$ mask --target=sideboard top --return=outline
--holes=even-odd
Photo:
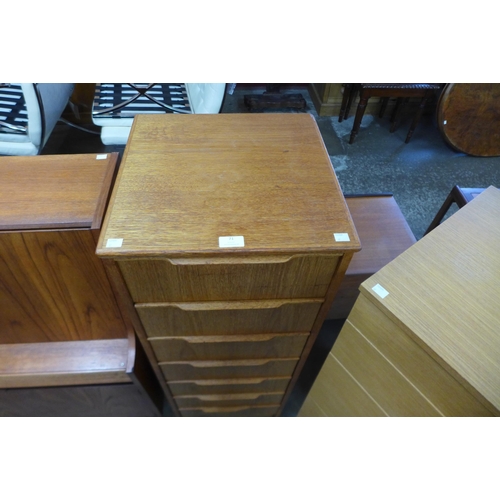
[[[117,153],[103,154],[53,155],[29,156],[14,156],[0,157],[0,230],[19,230],[65,228],[88,228],[100,226],[118,157]]]
[[[194,254],[217,255],[252,252],[331,251],[360,250],[359,240],[325,147],[314,118],[308,114],[250,114],[189,115],[139,115],[135,119],[98,246],[98,255],[114,257]]]

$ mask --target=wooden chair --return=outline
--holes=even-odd
[[[459,209],[461,208],[471,201],[478,195],[484,191],[484,188],[463,188],[455,185],[452,189],[431,223],[424,234],[424,236],[438,226],[444,218],[446,214],[451,207],[455,202]]]
[[[382,98],[382,106],[379,115],[381,118],[385,111],[389,97],[397,98],[396,106],[391,117],[391,127],[390,132],[394,132],[398,124],[402,109],[405,103],[411,98],[421,98],[419,107],[415,115],[406,138],[405,143],[409,142],[420,119],[423,109],[430,98],[434,96],[436,92],[442,88],[442,84],[398,83],[355,83],[353,84],[345,84],[344,94],[339,117],[339,122],[348,117],[352,103],[358,93],[360,98],[353,126],[350,137],[349,144],[353,144],[361,124],[368,100],[372,97],[378,97]]]

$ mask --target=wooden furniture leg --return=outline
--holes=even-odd
[[[350,107],[350,102],[352,90],[352,84],[344,84],[344,89],[340,112],[338,121],[341,122],[346,118],[349,111],[348,106],[348,102],[349,104],[349,109]]]
[[[383,118],[389,99],[390,98],[386,97],[382,99],[382,105],[379,114],[379,118]]]
[[[439,225],[453,203],[456,203],[459,209],[466,205],[469,202],[473,200],[476,196],[484,191],[484,188],[462,188],[457,185],[455,185],[450,192],[445,201],[437,213],[435,217],[424,234],[424,236],[427,234]]]
[[[394,107],[393,113],[391,117],[391,123],[390,132],[393,133],[396,129],[399,122],[402,110],[404,106],[408,100],[408,98],[401,98],[401,97],[397,99],[395,109]]]
[[[369,97],[361,95],[357,110],[353,127],[350,137],[349,144],[353,144],[355,138],[359,130],[361,123],[366,107]]]
[[[354,84],[350,84],[351,86],[349,93],[349,96],[344,116],[344,119],[347,119],[349,115],[352,104],[355,99],[358,92],[357,88]]]
[[[405,141],[405,144],[409,142],[418,123],[422,114],[428,99],[427,97],[423,97],[421,101],[418,109],[415,115]]]

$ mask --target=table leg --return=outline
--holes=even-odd
[[[369,97],[361,96],[358,106],[353,127],[351,133],[350,137],[349,144],[353,144],[355,138],[359,130],[361,123],[366,107]]]

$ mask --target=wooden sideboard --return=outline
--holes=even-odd
[[[123,316],[111,284],[101,260],[94,253],[105,209],[117,168],[118,153],[96,154],[0,158],[0,389],[51,387],[103,384],[136,384],[143,396],[143,404],[150,406],[152,402],[139,379],[149,371],[146,359],[141,363],[132,324]],[[9,409],[0,395],[0,414],[10,414]],[[151,371],[150,380],[156,381]]]
[[[346,196],[346,202],[354,222],[362,248],[360,252],[354,254],[337,294],[326,319],[336,319],[347,318],[358,296],[360,284],[387,264],[416,242],[415,238],[393,196],[383,195]]]
[[[359,297],[300,412],[299,416],[498,416],[500,412],[500,338],[498,331],[500,320],[499,296],[500,276],[500,190],[490,187],[472,201],[362,284]]]
[[[351,258],[361,246],[314,118],[307,114],[267,114],[185,115],[142,115],[136,116],[99,241],[97,252],[107,266],[128,305],[129,314],[175,414],[185,416],[278,416],[310,351]]]

